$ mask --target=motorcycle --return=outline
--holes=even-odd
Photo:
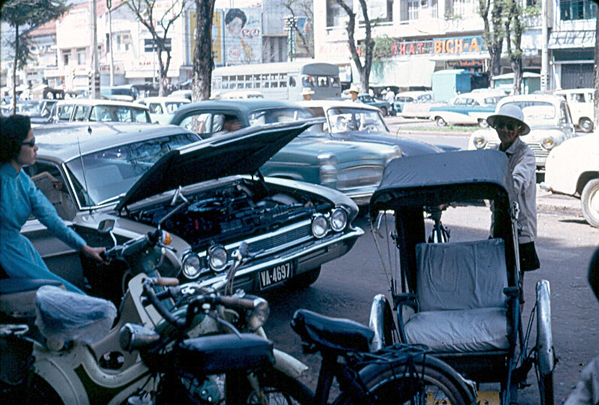
[[[143,297],[144,280],[149,277],[156,280],[154,288],[157,292],[168,291],[167,287],[177,285],[179,280],[160,278],[156,269],[164,258],[170,237],[166,231],[157,230],[107,250],[105,255],[108,260],[126,263],[135,275],[128,283],[129,287],[121,302],[116,323],[114,319],[117,314],[113,304],[105,300],[66,292],[55,286],[44,286],[41,280],[28,281],[7,279],[0,282],[9,286],[20,283],[26,286],[2,295],[2,301],[10,303],[13,297],[19,302],[29,298],[27,311],[10,311],[15,305],[0,306],[5,311],[3,321],[10,320],[14,323],[0,325],[0,352],[1,356],[0,389],[3,398],[12,398],[16,402],[83,404],[95,403],[122,404],[144,392],[152,392],[161,379],[141,358],[138,351],[129,352],[122,349],[119,343],[121,329],[128,323],[155,330],[161,335],[168,336],[172,327]],[[307,367],[285,353],[273,350],[276,370],[290,379],[297,378]],[[188,328],[190,337],[223,333],[222,327],[210,317],[197,313]],[[197,285],[190,284],[180,287],[179,303],[165,296],[161,298],[164,306],[170,310],[183,312],[190,298],[201,291]],[[111,233],[114,222],[102,221],[98,231]],[[194,387],[202,391],[213,391],[213,381],[205,381],[206,386]],[[264,335],[263,330],[258,326],[255,333]],[[10,290],[0,286],[3,293]],[[36,326],[31,320],[36,318]],[[37,304],[33,304],[36,295]]]

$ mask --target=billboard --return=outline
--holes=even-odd
[[[215,66],[222,66],[224,62],[223,54],[224,56],[223,25],[223,10],[216,10],[213,15],[212,28],[212,52]],[[189,12],[190,41],[189,42],[190,46],[189,53],[189,60],[193,65],[193,57],[195,49],[196,27],[196,11],[193,10]]]
[[[248,8],[244,9],[236,8],[224,9],[224,41],[225,65],[236,65],[262,62],[262,15],[261,8]]]

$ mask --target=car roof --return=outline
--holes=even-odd
[[[299,104],[285,101],[265,99],[233,99],[231,100],[207,100],[196,102],[192,102],[180,107],[175,114],[177,115],[186,114],[198,110],[198,111],[205,110],[214,111],[218,112],[220,108],[224,111],[230,111],[233,109],[246,113],[259,109],[272,108],[298,108]]]
[[[100,105],[109,106],[118,106],[148,109],[146,106],[139,104],[131,102],[111,100],[99,99],[70,99],[68,100],[63,100],[59,101],[58,105],[72,104],[94,106]]]
[[[552,93],[556,95],[575,93],[593,92],[596,90],[593,88],[579,88],[575,89],[567,89],[557,90]]]
[[[524,95],[518,95],[508,96],[501,99],[498,104],[502,105],[510,102],[529,101],[542,101],[549,102],[554,104],[558,104],[565,101],[561,96],[555,95],[526,94]]]
[[[189,103],[190,101],[189,99],[182,97],[171,97],[167,96],[163,97],[155,96],[151,96],[153,97],[146,97],[137,100],[133,103],[136,104],[143,102],[182,102]]]
[[[300,101],[296,103],[303,107],[320,107],[324,109],[336,108],[340,107],[355,108],[365,109],[375,111],[380,111],[379,108],[373,106],[368,104],[360,103],[356,103],[351,101],[345,100],[312,100],[308,101]]]
[[[81,155],[85,155],[96,151],[158,137],[186,133],[198,136],[191,131],[178,126],[170,125],[156,125],[147,123],[91,122],[67,122],[41,126],[34,129],[36,143],[39,147],[38,154],[40,158],[46,157],[66,162]]]

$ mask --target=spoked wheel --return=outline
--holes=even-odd
[[[542,405],[554,405],[553,377],[553,373],[555,365],[555,356],[552,339],[550,296],[550,286],[548,280],[539,280],[536,286],[537,329],[537,339],[535,369],[537,377]]]
[[[441,117],[436,117],[435,120],[437,126],[439,127],[443,127],[447,126],[447,122]]]

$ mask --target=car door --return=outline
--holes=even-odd
[[[81,262],[79,253],[61,241],[49,232],[47,228],[32,215],[22,228],[21,233],[29,239],[42,257],[49,269],[56,274],[68,280],[80,288],[84,288],[84,282]],[[64,176],[58,165],[38,159],[35,164],[24,168],[36,185],[44,194],[55,208],[59,216],[64,220],[66,225],[73,228],[73,221],[77,214],[77,208],[70,192]]]
[[[575,136],[575,130],[574,126],[568,105],[566,101],[562,101],[560,104],[560,111],[559,126],[564,134],[564,140],[571,138]]]

